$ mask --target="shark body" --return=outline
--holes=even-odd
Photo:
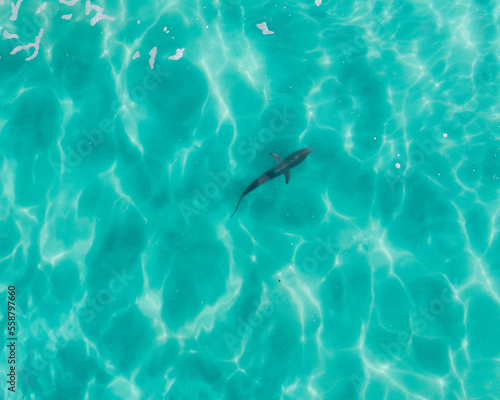
[[[232,218],[236,212],[243,197],[264,183],[283,174],[286,178],[286,184],[288,184],[290,177],[290,169],[296,166],[305,160],[312,150],[310,147],[306,147],[291,154],[283,159],[278,155],[274,153],[269,153],[278,162],[275,166],[253,181],[245,190],[241,196],[233,213],[230,218]]]

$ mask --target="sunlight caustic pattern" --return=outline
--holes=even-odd
[[[391,1],[216,1],[0,0],[0,292],[5,296],[9,285],[16,285],[18,334],[16,394],[4,389],[4,398],[59,399],[447,399],[496,399],[500,390],[500,255],[500,150],[498,6],[495,2]],[[292,170],[289,184],[279,177],[246,196],[233,220],[228,220],[244,187],[275,164],[269,152],[285,156],[308,145],[315,149],[304,163]]]

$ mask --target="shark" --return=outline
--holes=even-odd
[[[276,160],[277,164],[256,179],[245,189],[238,202],[235,210],[231,216],[230,219],[234,216],[243,198],[249,193],[264,183],[281,175],[285,175],[286,180],[286,184],[288,184],[290,177],[290,169],[298,165],[303,162],[313,149],[310,147],[306,147],[291,154],[284,159],[275,153],[269,153]]]

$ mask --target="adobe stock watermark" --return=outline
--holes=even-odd
[[[223,333],[223,338],[228,350],[234,354],[243,348],[243,341],[249,341],[255,329],[261,326],[265,319],[271,317],[278,306],[284,304],[286,300],[286,293],[284,289],[278,287],[270,292],[269,299],[259,304],[256,300],[253,303],[257,310],[249,313],[245,319],[238,317],[236,319],[237,324],[234,333],[227,331]],[[329,235],[326,240],[318,237],[316,240],[318,243],[314,249],[312,255],[305,258],[302,263],[302,271],[308,274],[315,272],[319,265],[319,262],[324,262],[335,254],[334,247]],[[283,285],[290,287],[295,287],[298,283],[298,277],[290,272],[291,276],[287,273],[281,274],[280,277]]]
[[[385,369],[391,361],[399,358],[403,351],[403,349],[407,347],[412,334],[423,334],[431,322],[434,322],[441,315],[445,312],[447,306],[453,302],[449,288],[444,288],[441,292],[439,297],[430,301],[427,307],[419,307],[418,313],[413,313],[416,318],[412,322],[412,332],[399,332],[396,340],[388,343],[384,342],[380,344],[383,352],[375,357],[375,367],[379,369]],[[349,378],[357,393],[360,394],[363,384],[366,380],[353,373]]]
[[[360,54],[365,47],[367,43],[366,39],[367,35],[367,32],[362,30],[360,27],[356,26],[355,29],[358,33],[353,37],[352,41],[345,41],[340,44],[340,48],[343,56],[348,63],[352,61],[353,54]],[[378,21],[375,21],[370,24],[370,30],[369,34],[373,36],[377,36],[380,32],[382,27]]]
[[[207,208],[211,201],[219,196],[222,190],[226,188],[234,177],[241,173],[242,169],[239,166],[233,169],[229,167],[224,170],[216,172],[209,172],[210,179],[201,189],[197,188],[193,188],[194,195],[190,201],[183,201],[177,206],[186,223],[189,223],[191,217],[198,215]],[[255,135],[251,135],[238,145],[238,153],[242,156],[246,156],[244,161],[249,162],[254,160],[259,152],[263,151],[269,143],[275,139],[275,134],[283,132],[290,123],[295,117],[295,114],[289,113],[285,105],[281,109],[275,108],[272,110],[273,116],[270,121],[268,127],[263,128]]]
[[[286,300],[285,293],[282,289],[276,288],[269,294],[269,299],[262,303],[255,301],[253,303],[257,310],[250,312],[248,316],[244,319],[240,317],[236,318],[237,325],[235,330],[235,334],[227,331],[223,333],[223,339],[229,351],[233,354],[240,351],[243,347],[243,341],[249,341],[255,329],[262,325],[265,319],[270,317],[274,312],[277,306],[285,303]]]
[[[479,74],[477,86],[476,95],[464,105],[464,110],[454,114],[450,117],[451,111],[448,111],[447,119],[460,126],[461,126],[465,123],[469,116],[477,112],[481,101],[489,99],[496,100],[498,92],[497,88],[500,84],[492,78],[493,73],[490,73],[485,77]]]
[[[123,269],[121,273],[113,269],[110,273],[114,276],[110,281],[108,288],[102,289],[98,291],[95,297],[92,297],[86,301],[86,306],[79,310],[73,320],[67,320],[58,331],[57,337],[53,337],[44,345],[43,349],[39,352],[32,351],[30,356],[26,362],[19,368],[19,376],[24,382],[29,384],[36,382],[41,372],[47,368],[54,359],[56,359],[60,351],[67,347],[70,341],[81,337],[80,328],[82,323],[89,324],[93,322],[97,314],[103,311],[105,307],[112,303],[136,277],[128,275]],[[40,322],[36,321],[31,325],[31,329],[36,332],[41,326]],[[80,316],[80,323],[78,323],[78,316]]]
[[[320,262],[324,262],[335,255],[335,251],[338,251],[338,246],[332,242],[331,236],[329,236],[324,240],[320,237],[316,237],[317,244],[313,252],[313,255],[305,258],[301,264],[301,272],[306,275],[311,275],[316,272]],[[297,274],[288,269],[280,275],[281,280],[290,287],[296,286],[298,282],[298,278]]]
[[[435,152],[438,147],[448,138],[448,133],[435,128],[429,138],[421,140],[417,139],[414,142],[416,146],[409,152],[409,158],[399,157],[396,165],[397,171],[388,170],[384,173],[384,177],[391,191],[394,192],[399,184],[410,178],[420,165],[422,165],[429,156]],[[454,113],[452,116],[450,111],[442,123],[452,122],[456,129],[464,125],[468,117],[472,114],[477,112],[481,101],[486,100],[489,98],[494,99],[498,93],[496,88],[499,84],[493,81],[490,74],[487,79],[479,75],[476,95],[464,105],[464,110],[458,113]],[[404,171],[399,172],[399,168],[405,167]]]
[[[396,167],[398,171],[387,170],[384,174],[384,178],[392,193],[397,189],[398,184],[403,182],[411,177],[416,170],[416,168],[424,163],[427,157],[434,153],[442,140],[447,137],[447,134],[437,130],[433,130],[430,138],[420,140],[418,139],[414,140],[415,147],[410,150],[408,159],[401,156],[398,157]],[[401,167],[407,168],[404,171],[398,172]]]
[[[110,281],[108,288],[102,289],[98,291],[95,297],[92,297],[86,301],[86,306],[78,313],[84,319],[83,322],[89,324],[93,322],[97,313],[99,313],[108,305],[115,300],[123,291],[135,278],[134,276],[126,274],[124,268],[121,273],[113,269],[111,272],[113,277]]]
[[[74,147],[67,144],[64,148],[64,156],[62,161],[55,162],[51,162],[52,167],[55,172],[61,174],[65,172],[71,173],[82,164],[83,160],[91,154],[98,147],[103,143],[107,135],[113,133],[115,128],[113,120],[117,117],[125,117],[129,112],[129,108],[124,106],[122,99],[116,99],[111,103],[110,108],[113,117],[107,117],[100,120],[96,127],[87,131],[85,129],[80,132],[82,139]],[[129,104],[133,107],[147,99],[150,92],[158,88],[169,74],[168,72],[162,71],[158,62],[153,70],[148,66],[144,67],[145,72],[140,84],[133,87],[127,100]]]
[[[8,42],[13,49],[19,46],[24,46],[28,43],[39,34],[40,30],[47,26],[47,18],[49,19],[55,17],[57,13],[61,10],[61,6],[59,3],[51,2],[47,2],[44,9],[39,13],[31,13],[21,12],[21,17],[18,16],[15,21],[16,22],[20,23],[20,28],[16,29],[15,34],[7,39]]]
[[[53,170],[57,173],[61,174],[64,172],[70,173],[82,163],[84,158],[90,155],[94,149],[101,145],[104,139],[104,135],[112,133],[114,130],[114,124],[110,118],[104,118],[99,122],[98,127],[88,131],[84,129],[80,133],[85,139],[80,140],[74,148],[68,144],[64,148],[64,163],[58,162],[53,162],[51,163]]]

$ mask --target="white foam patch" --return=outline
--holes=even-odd
[[[12,14],[10,18],[11,21],[15,21],[17,18],[19,9],[22,2],[22,0],[18,0],[16,4],[15,5],[12,1],[11,4],[11,6]]]
[[[6,30],[4,30],[3,33],[3,37],[6,39],[11,39],[18,38],[20,37],[16,34],[11,34]]]
[[[150,68],[153,69],[154,68],[154,64],[157,53],[157,46],[153,47],[149,53],[150,57],[149,62]]]
[[[36,57],[38,53],[40,41],[43,35],[43,28],[41,28],[38,35],[36,36],[35,41],[34,43],[30,43],[26,45],[20,45],[16,47],[12,50],[10,54],[14,54],[23,49],[27,50],[32,47],[36,48],[35,49],[32,55],[25,59],[28,61]]]
[[[266,22],[261,22],[263,23],[257,24],[257,27],[261,30],[264,35],[274,34],[274,32],[269,30]]]
[[[37,14],[41,12],[46,8],[47,2],[44,2],[41,6],[40,5],[36,11],[36,15]]]
[[[81,0],[59,0],[60,3],[71,6],[75,5],[76,3],[80,1]]]
[[[316,6],[320,6],[322,2],[322,0],[315,0],[315,2]]]
[[[139,51],[137,51],[133,54],[132,59],[134,60],[140,57],[140,55]]]
[[[70,20],[72,18],[73,14],[64,14],[66,15],[62,15],[61,18],[66,20]]]
[[[185,48],[181,48],[183,49],[178,49],[176,50],[176,54],[168,57],[169,60],[180,60],[178,59],[182,58]]]
[[[116,19],[113,17],[111,17],[107,15],[103,14],[103,8],[95,5],[91,5],[90,0],[87,0],[86,5],[86,15],[89,15],[92,10],[95,10],[96,12],[95,16],[91,19],[90,25],[93,26],[98,22],[102,20],[108,20],[113,21]]]

